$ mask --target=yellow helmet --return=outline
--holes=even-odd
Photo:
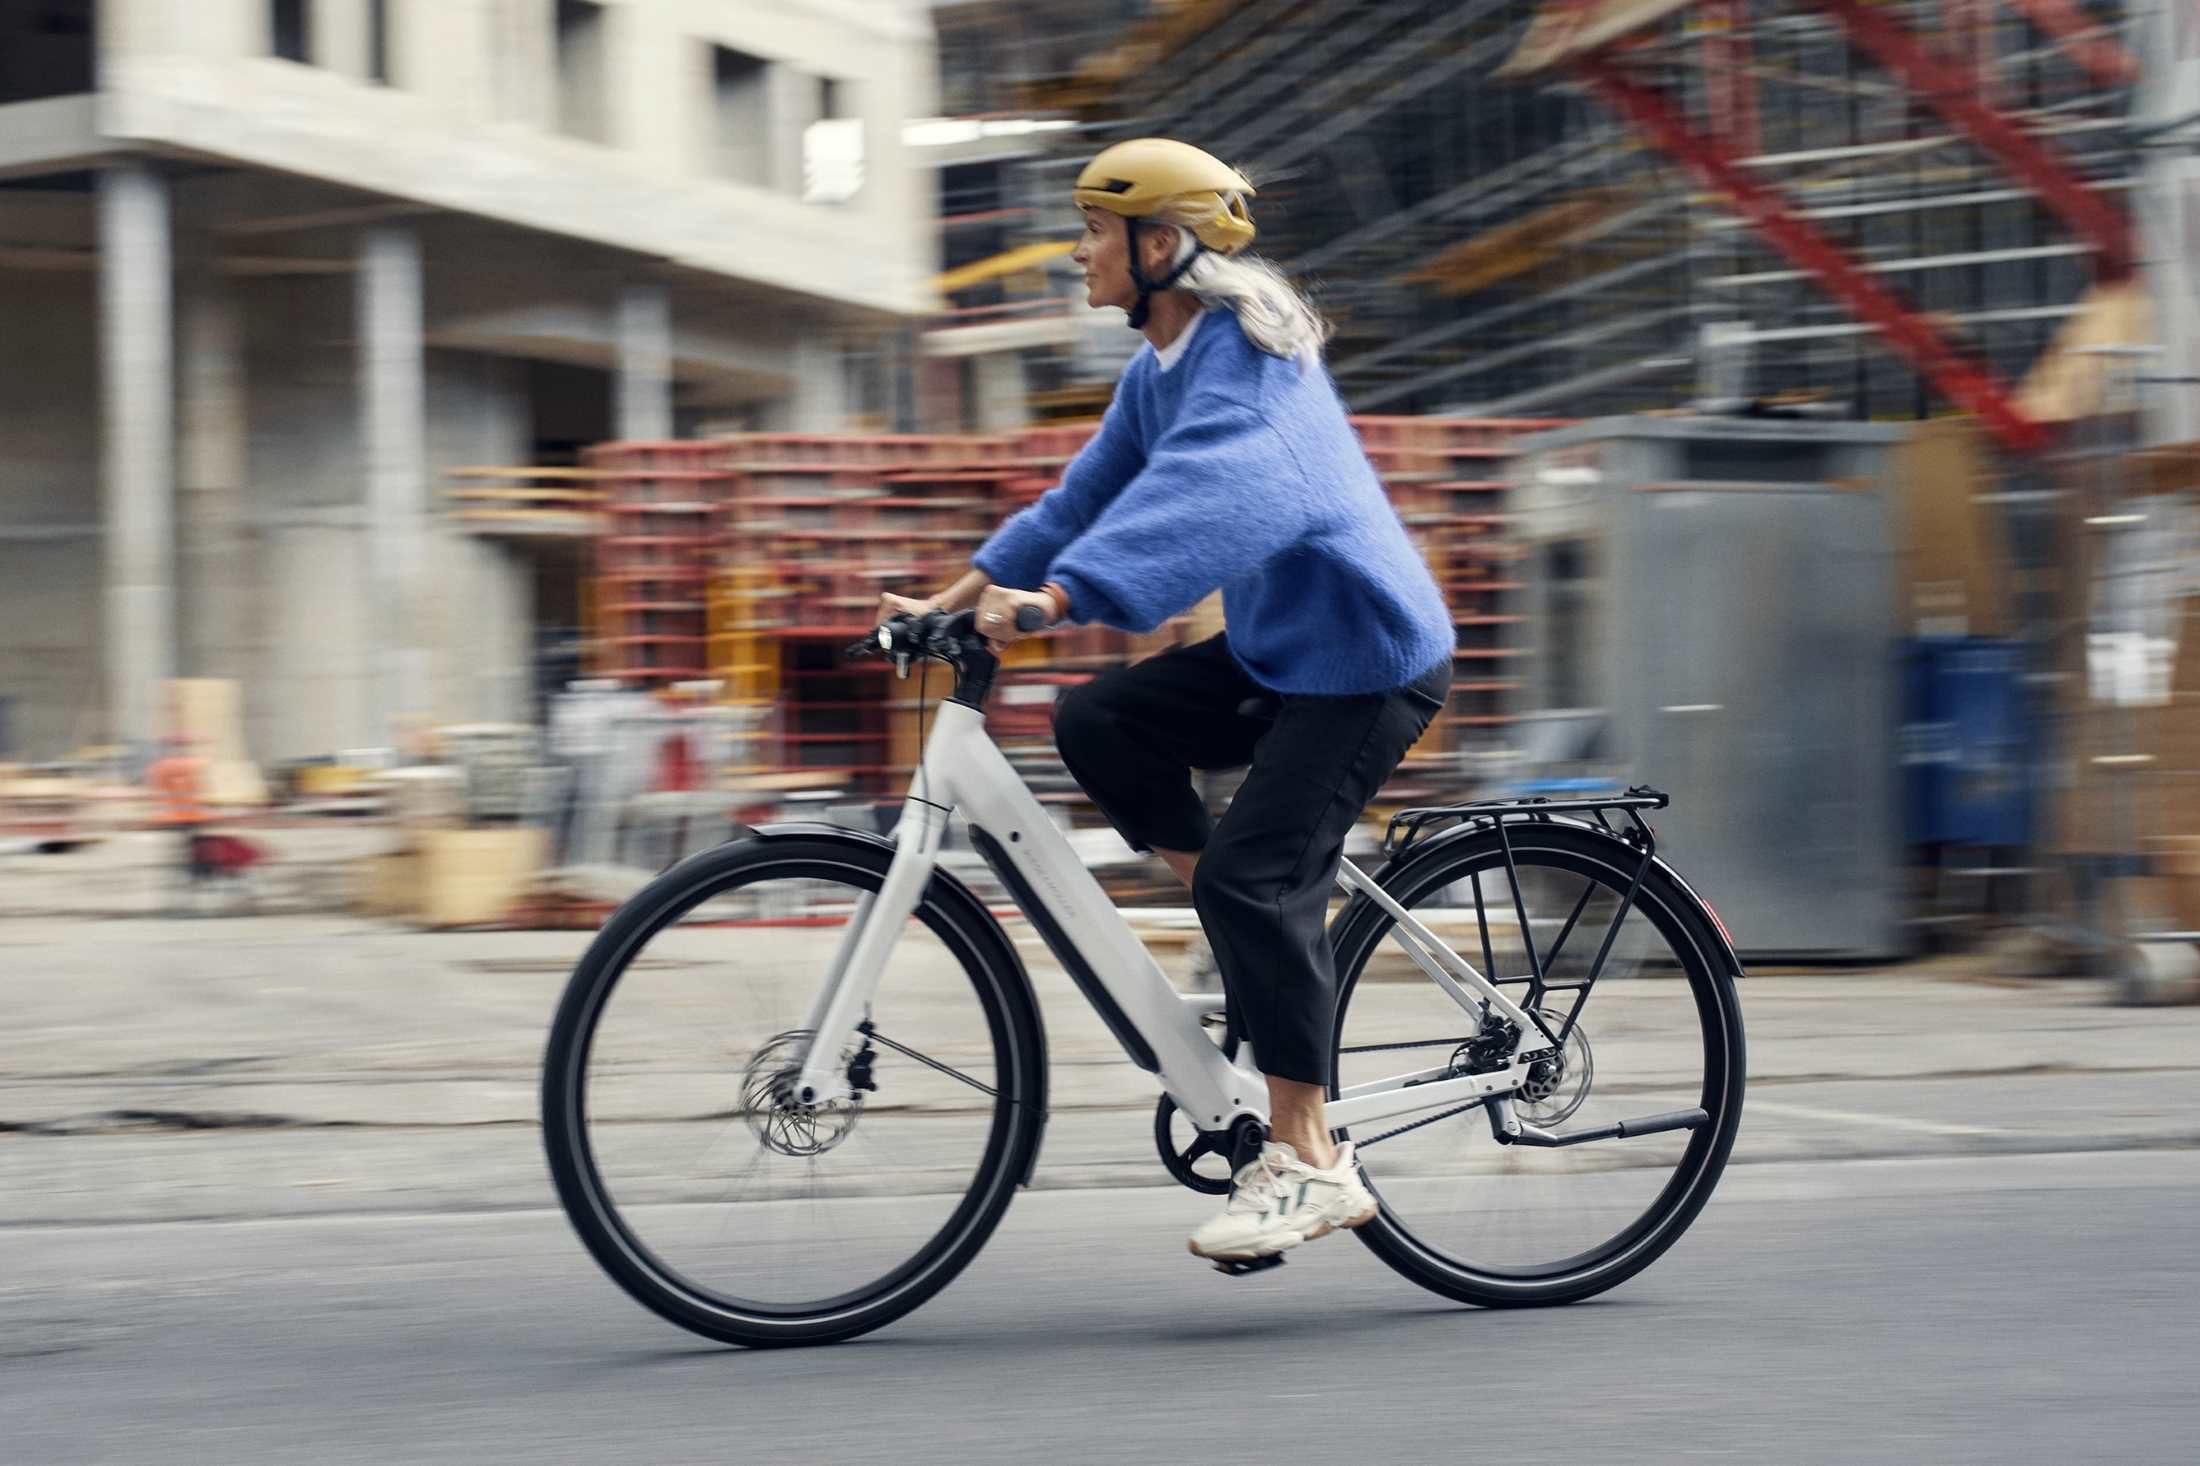
[[[1072,198],[1079,208],[1099,208],[1135,220],[1149,218],[1178,201],[1212,202],[1212,215],[1189,226],[1200,245],[1221,255],[1234,255],[1251,244],[1256,230],[1244,200],[1256,192],[1241,174],[1199,148],[1166,138],[1139,138],[1112,145],[1091,160],[1077,178]]]

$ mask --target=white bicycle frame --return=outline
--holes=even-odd
[[[881,890],[861,897],[803,1027],[814,1036],[794,1090],[805,1104],[848,1098],[845,1054],[887,968],[891,951],[929,882],[951,812],[964,814],[971,836],[1134,1061],[1154,1072],[1163,1090],[1199,1129],[1222,1129],[1246,1114],[1267,1122],[1266,1086],[1248,1042],[1233,1063],[1203,1030],[1200,1016],[1224,1006],[1221,993],[1179,993],[986,732],[983,712],[964,703],[941,702],[893,838],[897,849]],[[1354,865],[1344,860],[1337,881],[1381,906],[1396,921],[1392,933],[1422,970],[1460,1006],[1471,1033],[1491,1008],[1520,1034],[1506,1068],[1456,1078],[1447,1064],[1346,1087],[1326,1108],[1332,1127],[1351,1127],[1513,1092],[1528,1078],[1521,1056],[1539,1042],[1537,1025],[1526,1013]]]

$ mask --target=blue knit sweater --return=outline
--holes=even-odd
[[[1455,631],[1441,595],[1361,449],[1326,371],[1263,353],[1246,338],[1232,313],[1216,309],[1203,316],[1183,358],[1164,372],[1149,345],[1127,368],[1099,432],[1068,466],[1060,485],[1003,524],[973,559],[996,585],[1035,590],[1051,579],[1069,593],[1071,619],[1145,633],[1221,589],[1230,650],[1248,675],[1282,693],[1339,695],[1389,690],[1405,685],[1451,654]]]

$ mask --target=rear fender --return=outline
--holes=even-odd
[[[1372,879],[1385,888],[1423,861],[1434,857],[1448,847],[1486,832],[1486,827],[1463,823],[1413,845],[1409,850],[1370,873]],[[1674,883],[1679,891],[1699,907],[1707,919],[1704,926],[1718,956],[1734,979],[1747,977],[1727,931],[1713,907],[1688,882],[1663,859],[1653,856],[1651,865]],[[1619,837],[1596,823],[1554,815],[1546,821],[1623,844]],[[1348,919],[1357,916],[1357,907],[1373,904],[1356,892],[1332,925],[1332,931],[1340,934],[1348,929]]]

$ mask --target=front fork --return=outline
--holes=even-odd
[[[896,852],[880,891],[861,896],[820,988],[813,998],[803,1026],[811,1038],[792,1091],[798,1103],[820,1105],[848,1098],[851,1093],[842,1057],[869,1008],[893,946],[917,906],[930,879],[947,825],[948,810],[913,799],[906,802],[894,833]]]

